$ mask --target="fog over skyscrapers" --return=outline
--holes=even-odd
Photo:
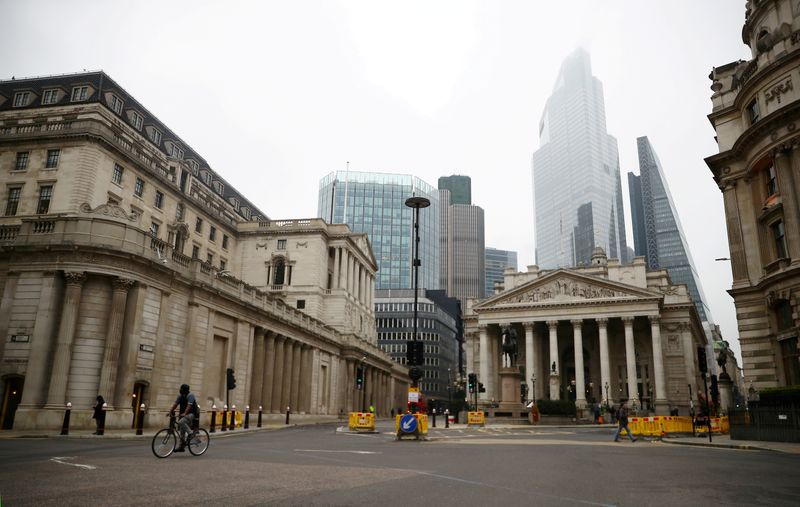
[[[584,49],[577,49],[563,63],[552,94],[547,101],[539,126],[540,147],[533,155],[533,189],[534,195],[536,264],[545,269],[589,264],[594,247],[602,247],[609,257],[627,261],[627,249],[617,145],[616,139],[607,134],[602,83],[592,75],[590,57]]]

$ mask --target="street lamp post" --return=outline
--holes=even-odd
[[[609,383],[607,382],[606,381],[604,385],[605,391],[605,404],[607,411],[609,407]]]
[[[413,208],[413,224],[415,234],[413,268],[414,266],[414,281],[413,340],[415,343],[415,351],[417,350],[418,332],[418,271],[421,264],[419,257],[419,209],[430,207],[430,200],[423,197],[413,196],[406,199],[405,204],[408,207]],[[418,382],[422,375],[421,364],[423,355],[421,352],[414,360],[409,372],[409,375],[412,382],[412,387],[418,387]]]
[[[536,402],[535,393],[535,389],[536,377],[535,372],[532,372],[531,380],[532,382],[532,390],[531,394],[532,402],[535,406]]]

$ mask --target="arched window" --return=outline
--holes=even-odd
[[[274,276],[273,285],[283,285],[285,280],[285,263],[283,259],[278,259],[274,265]]]

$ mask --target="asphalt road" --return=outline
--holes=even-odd
[[[213,435],[208,454],[197,458],[185,452],[162,460],[152,456],[149,440],[49,439],[12,439],[0,441],[0,498],[2,506],[83,505],[356,505],[360,506],[455,505],[800,505],[800,456],[772,452],[678,446],[655,442],[611,442],[612,430],[586,428],[566,429],[528,428],[431,430],[429,442],[396,441],[387,422],[378,434],[356,435],[338,431],[335,425],[295,427],[274,431],[226,436]]]

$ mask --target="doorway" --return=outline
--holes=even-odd
[[[0,409],[0,420],[2,424],[1,428],[4,430],[13,428],[14,417],[18,406],[21,401],[24,381],[24,377],[16,376],[11,377],[7,377],[4,382],[4,389],[2,401],[2,406]]]

